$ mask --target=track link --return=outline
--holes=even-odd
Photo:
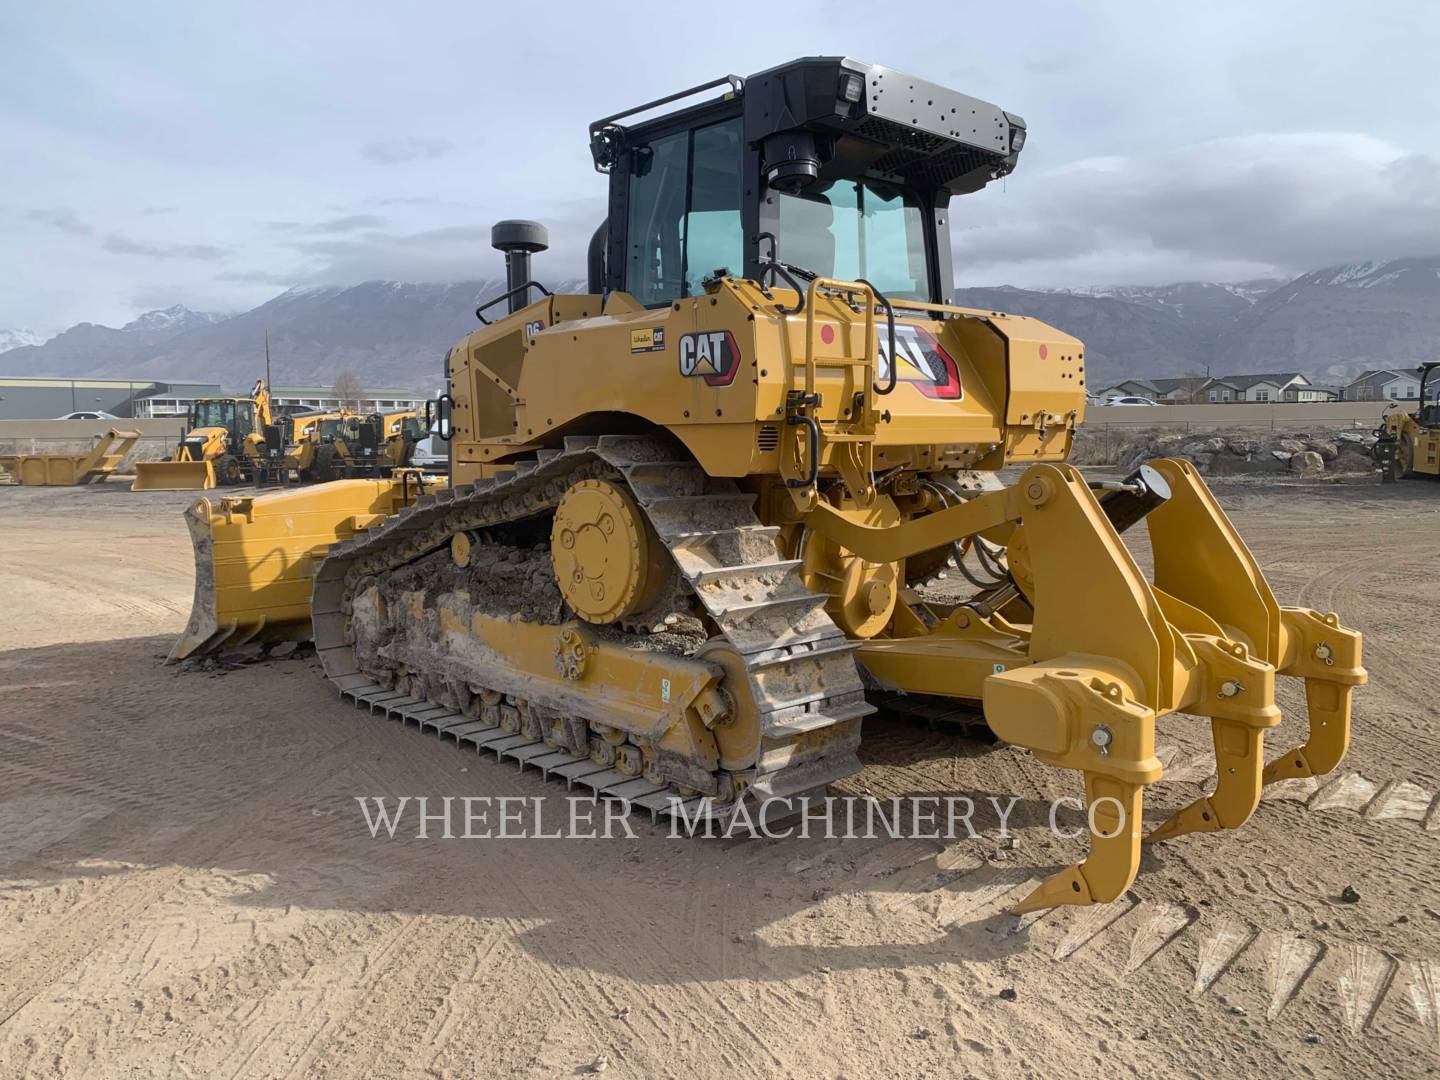
[[[724,776],[717,789],[719,800],[749,791],[756,798],[799,796],[859,771],[860,719],[874,709],[866,702],[851,643],[824,611],[826,598],[805,589],[797,562],[779,557],[775,529],[758,521],[753,497],[730,481],[709,477],[677,443],[649,437],[566,438],[563,450],[546,450],[503,477],[430,494],[370,532],[332,547],[316,573],[312,606],[316,645],[326,673],[346,699],[466,745],[537,766],[543,772],[660,813],[696,791],[618,772],[610,765],[516,730],[496,708],[470,715],[443,702],[388,686],[383,672],[367,671],[356,655],[351,604],[361,587],[443,548],[453,535],[521,522],[550,514],[571,484],[590,477],[624,481],[672,557],[682,579],[744,665],[747,695],[759,715],[760,747],[754,767]],[[693,812],[694,799],[680,804]],[[437,682],[450,673],[434,671]]]

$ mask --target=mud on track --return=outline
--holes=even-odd
[[[975,841],[687,841],[641,827],[637,839],[418,841],[404,825],[394,841],[370,839],[354,796],[564,796],[562,788],[339,704],[311,660],[182,675],[158,665],[190,602],[190,555],[179,513],[190,495],[102,489],[0,489],[0,945],[0,1075],[427,1076],[570,1076],[604,1055],[614,1076],[1086,1076],[1131,1070],[1213,1074],[1419,1075],[1440,1069],[1440,815],[1440,713],[1433,688],[1439,639],[1440,484],[1395,487],[1245,484],[1217,489],[1284,601],[1334,609],[1365,632],[1371,684],[1358,693],[1353,752],[1325,789],[1286,788],[1236,834],[1187,837],[1150,852],[1127,905],[1051,914],[1020,927],[1001,908],[1025,883],[1079,853],[1044,828],[1047,800],[1074,791],[1074,781],[1007,747],[878,719],[866,721],[865,770],[846,785],[848,793],[1019,796],[1013,849],[989,835]],[[1210,770],[1202,724],[1179,716],[1162,725],[1169,772],[1147,811],[1157,821],[1196,795]],[[1299,740],[1299,689],[1285,686],[1275,752]]]

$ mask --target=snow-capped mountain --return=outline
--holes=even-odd
[[[146,314],[119,330],[82,323],[40,346],[0,354],[0,374],[175,379],[218,382],[228,387],[248,386],[263,371],[266,332],[270,338],[273,378],[277,384],[330,385],[341,371],[351,371],[367,385],[431,390],[443,377],[444,359],[450,346],[478,326],[475,306],[504,292],[504,282],[495,278],[442,285],[375,280],[356,285],[294,288],[250,311],[227,317],[198,314],[179,307]],[[584,283],[558,280],[552,287],[559,292],[584,292]]]
[[[1279,367],[1262,367],[1258,370],[1296,369],[1319,375],[1323,381],[1345,381],[1367,368],[1415,367],[1424,360],[1440,359],[1440,255],[1333,266],[1308,273],[1268,293],[1227,328],[1218,346],[1245,371],[1273,356],[1289,361]]]
[[[152,352],[169,340],[193,329],[223,324],[229,315],[194,312],[180,304],[167,309],[145,313],[118,329],[84,321],[43,342],[37,339],[0,352],[0,374],[24,376],[49,376],[70,377],[108,375],[124,378],[133,377],[125,368],[135,358]],[[172,376],[185,369],[182,365],[165,374]]]
[[[31,331],[23,329],[0,329],[0,353],[25,346],[32,346],[41,344],[44,339],[39,335]]]
[[[1193,282],[1161,286],[1103,286],[1062,290],[968,289],[958,291],[956,301],[968,306],[1032,315],[1076,335],[1087,344],[1088,381],[1092,386],[1130,376],[1176,377],[1209,369],[1226,372],[1300,370],[1323,382],[1345,382],[1366,368],[1415,366],[1440,354],[1440,256],[1345,264],[1312,271],[1288,282],[1261,280],[1229,284]]]
[[[1087,380],[1092,387],[1127,376],[1178,376],[1210,369],[1224,372],[1298,370],[1328,382],[1340,382],[1364,367],[1413,366],[1440,353],[1440,256],[1354,264],[1317,270],[1287,282],[1187,282],[1161,286],[1102,286],[1043,291],[1006,287],[961,289],[955,299],[964,306],[1032,315],[1079,337],[1086,344]],[[492,279],[446,284],[422,284],[388,281],[292,289],[250,311],[228,317],[191,312],[179,306],[143,315],[119,329],[82,323],[45,342],[0,351],[0,374],[193,379],[247,387],[263,366],[265,333],[270,334],[274,379],[280,383],[329,385],[340,371],[350,370],[365,383],[434,390],[449,346],[477,327],[474,307],[504,290],[502,281]],[[555,292],[584,292],[584,282],[554,281]]]
[[[1236,283],[1206,282],[1184,282],[1155,286],[1089,286],[1050,290],[1071,295],[1117,299],[1161,310],[1172,311],[1183,318],[1202,319],[1233,316],[1244,310],[1262,297],[1285,283],[1285,279],[1255,279]]]
[[[195,312],[178,303],[166,309],[147,312],[121,327],[123,332],[179,332],[197,326],[209,325],[229,319],[231,314]]]

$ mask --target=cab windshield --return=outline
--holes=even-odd
[[[235,415],[235,402],[228,400],[202,400],[196,402],[193,408],[191,428],[231,428]]]
[[[871,179],[847,179],[814,186],[798,194],[777,193],[779,216],[778,258],[826,277],[850,280],[865,278],[889,297],[925,301],[930,300],[923,208],[915,194],[901,187]]]

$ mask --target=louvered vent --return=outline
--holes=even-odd
[[[775,450],[778,446],[780,435],[779,428],[772,424],[762,424],[759,429],[757,439],[758,449],[763,452],[769,452]]]

